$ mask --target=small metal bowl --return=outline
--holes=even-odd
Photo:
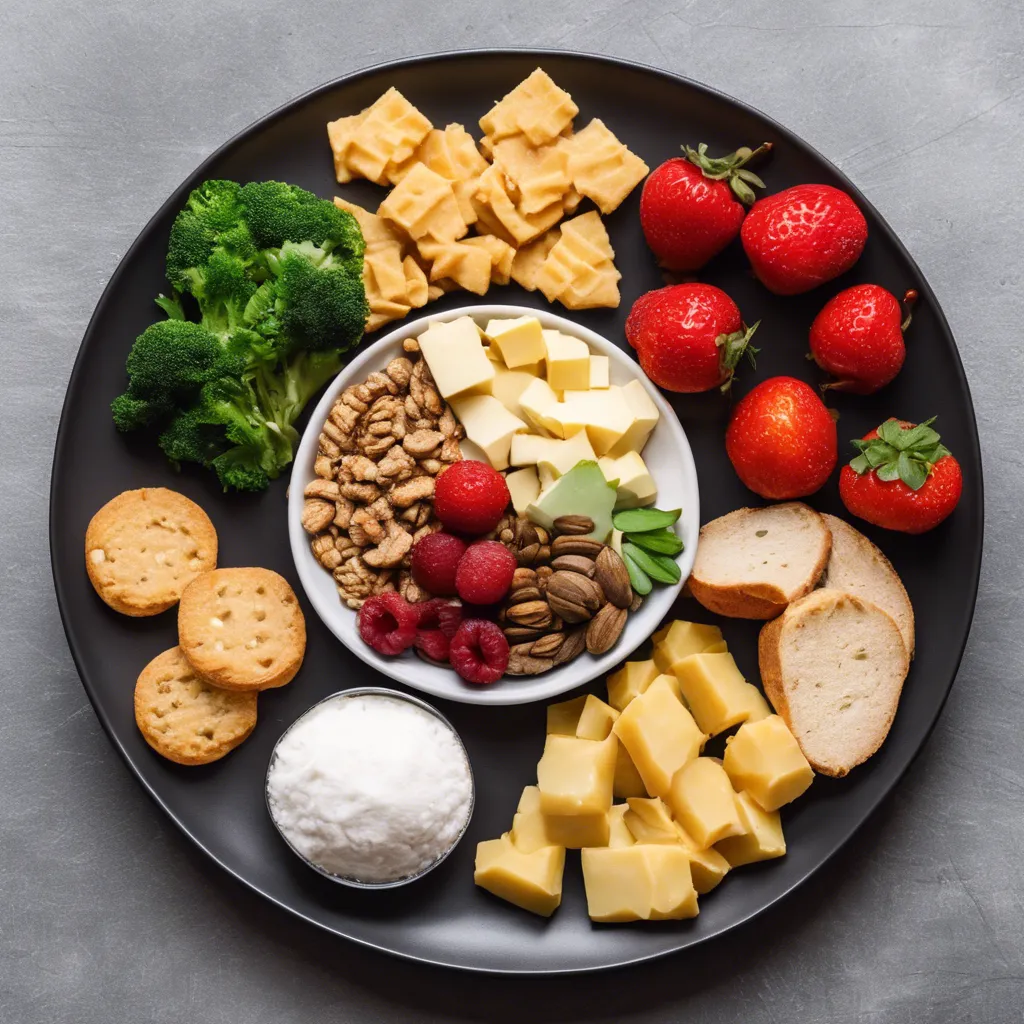
[[[322,876],[334,882],[354,888],[369,890],[397,888],[414,882],[428,874],[444,861],[459,844],[466,833],[474,812],[476,793],[475,780],[469,756],[461,737],[446,717],[435,708],[419,698],[390,688],[374,687],[359,687],[334,693],[317,702],[300,715],[284,732],[275,744],[270,757],[265,782],[265,800],[271,821],[288,848],[305,864]],[[270,774],[276,760],[279,745],[297,724],[322,705],[334,700],[362,696],[379,696],[403,701],[423,709],[443,723],[452,733],[462,749],[469,775],[471,790],[468,811],[466,818],[457,836],[444,853],[423,869],[415,874],[398,879],[380,882],[368,882],[331,873],[308,858],[293,845],[278,824],[271,806],[269,792]]]

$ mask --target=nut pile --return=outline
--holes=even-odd
[[[442,528],[433,511],[434,479],[443,468],[462,459],[459,443],[465,431],[439,393],[414,338],[403,344],[408,356],[394,358],[382,372],[372,372],[363,383],[348,387],[337,399],[321,432],[314,469],[317,477],[306,487],[302,523],[312,537],[312,552],[322,566],[333,574],[341,598],[348,607],[358,609],[368,597],[395,590],[412,603],[429,597],[409,575],[410,551],[417,540]]]
[[[515,553],[519,564],[498,619],[511,648],[506,673],[512,675],[537,675],[571,660],[586,650],[595,655],[606,653],[618,642],[630,611],[639,608],[640,598],[634,595],[625,563],[612,548],[585,535],[594,530],[594,522],[584,514],[556,518],[552,535],[521,517],[509,516],[500,523],[495,536]]]

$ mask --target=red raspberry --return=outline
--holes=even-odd
[[[470,619],[463,622],[450,644],[449,659],[456,672],[469,683],[486,684],[496,682],[503,675],[509,659],[509,645],[500,627],[490,621],[479,619]]]
[[[466,542],[451,534],[437,533],[426,535],[414,545],[411,555],[411,574],[416,583],[433,595],[451,596],[456,593],[455,581],[458,564],[466,549]]]
[[[445,663],[449,661],[449,651],[451,640],[439,629],[421,629],[416,632],[415,646],[417,650],[429,659],[433,661]]]
[[[489,605],[500,601],[508,592],[517,564],[515,556],[500,542],[492,540],[480,540],[469,546],[459,563],[456,575],[456,588],[463,601],[476,605]]]
[[[412,605],[396,592],[387,592],[366,600],[357,614],[357,625],[361,639],[379,653],[387,655],[398,655],[411,646],[415,639],[420,616],[416,606]]]
[[[451,601],[440,598],[434,598],[416,605],[419,612],[419,624],[418,629],[422,631],[439,629],[449,639],[454,636],[462,620],[463,610],[461,605],[456,601]]]
[[[494,529],[510,504],[510,494],[503,476],[486,463],[472,460],[464,460],[451,465],[437,478],[434,499],[434,512],[445,527],[456,532],[474,536],[482,535]]]

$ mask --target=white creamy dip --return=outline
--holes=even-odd
[[[463,746],[451,727],[416,704],[385,695],[366,694],[349,697],[342,694],[313,708],[290,728],[278,745],[267,779],[268,801],[273,819],[288,842],[304,857],[331,874],[370,883],[397,881],[420,873],[442,857],[457,842],[471,811],[473,782]]]

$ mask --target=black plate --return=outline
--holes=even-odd
[[[983,504],[980,454],[972,404],[956,346],[932,292],[894,233],[845,177],[801,140],[762,114],[703,86],[647,67],[592,56],[522,51],[463,53],[405,61],[358,73],[299,98],[245,130],[196,170],[147,225],[114,274],[88,327],[68,390],[56,447],[51,502],[51,546],[56,590],[70,648],[99,719],[134,773],[176,824],[206,853],[253,890],[326,930],[404,957],[474,970],[537,973],[590,970],[633,962],[697,944],[750,918],[795,888],[839,849],[897,782],[933,728],[954,679],[970,627],[981,565]],[[771,192],[801,182],[826,182],[851,191],[869,220],[870,238],[862,259],[847,276],[800,298],[776,298],[751,279],[738,243],[714,262],[702,277],[732,294],[748,322],[760,319],[758,368],[743,368],[736,394],[779,372],[816,380],[805,358],[809,322],[828,297],[854,282],[879,282],[898,295],[911,286],[921,293],[904,370],[893,384],[872,398],[836,397],[842,439],[858,437],[892,413],[915,421],[937,413],[943,440],[961,459],[966,494],[953,517],[933,533],[914,539],[867,529],[902,574],[918,615],[918,651],[890,737],[878,755],[842,782],[819,778],[807,796],[783,814],[790,853],[781,860],[737,871],[703,901],[694,922],[594,927],[587,918],[578,864],[566,868],[564,905],[548,923],[474,889],[472,871],[475,843],[508,829],[521,787],[533,779],[545,732],[543,706],[486,708],[438,702],[467,742],[479,789],[475,818],[463,844],[436,872],[411,887],[387,893],[363,893],[334,886],[297,862],[275,833],[266,815],[262,792],[269,753],[284,728],[312,703],[340,687],[384,683],[336,641],[304,601],[309,629],[308,661],[292,686],[260,696],[260,722],[252,738],[225,760],[203,768],[180,768],[151,753],[133,724],[132,691],[137,673],[152,656],[176,642],[174,614],[136,621],[113,613],[94,595],[83,568],[83,531],[95,510],[120,490],[151,484],[178,488],[205,506],[221,534],[221,565],[265,564],[296,582],[285,532],[285,480],[258,497],[224,496],[209,472],[174,473],[149,443],[116,435],[107,405],[124,386],[124,359],[135,336],[159,315],[151,299],[165,287],[162,268],[168,228],[189,190],[205,178],[283,179],[329,197],[336,192],[324,122],[360,109],[394,84],[438,124],[456,120],[471,128],[492,103],[540,64],[573,95],[585,120],[597,115],[652,167],[678,153],[680,143],[708,142],[715,153],[771,140],[776,154],[764,173]],[[723,452],[728,401],[710,393],[674,401],[695,453],[706,520],[757,500],[740,485]],[[624,318],[636,296],[663,283],[638,228],[639,188],[607,222],[623,275],[621,308],[578,314],[579,321],[613,339],[621,339]],[[723,621],[726,637],[746,675],[757,679],[756,623]],[[843,515],[834,478],[811,502],[819,509]],[[492,291],[495,300],[540,305],[544,300],[512,287]],[[358,202],[381,194],[366,184],[344,189]],[[474,297],[454,294],[432,309],[461,306]],[[679,614],[702,616],[695,604],[680,603]]]

